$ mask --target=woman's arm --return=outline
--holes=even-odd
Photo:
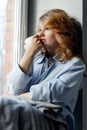
[[[66,64],[61,71],[59,71],[59,67],[61,66],[61,63],[60,66],[58,64],[58,68],[56,68],[56,70],[51,73],[48,77],[48,78],[45,79],[38,84],[34,85],[30,88],[30,93],[31,91],[32,97],[30,97],[34,100],[38,100],[42,101],[51,102],[53,103],[62,101],[63,102],[67,102],[73,98],[74,96],[74,94],[78,93],[79,90],[81,86],[81,84],[83,80],[83,76],[85,69],[85,65],[79,60],[75,59],[69,63]]]
[[[31,67],[32,69],[31,65],[34,57],[38,50],[40,50],[42,46],[42,44],[38,38],[37,39],[37,35],[33,36],[30,38],[29,44],[28,42],[27,45],[24,46],[26,46],[26,50],[23,57],[20,62],[19,65],[18,65],[7,75],[8,81],[7,79],[7,84],[9,93],[16,94],[20,94],[27,91],[28,87],[29,87],[28,85],[30,81],[31,81],[33,77],[32,76]]]
[[[19,64],[20,68],[24,71],[22,72],[28,73],[30,67],[34,57],[38,50],[40,50],[42,47],[42,42],[41,44],[39,37],[38,39],[38,35],[34,35],[36,36],[33,36],[29,38],[28,39],[26,44],[25,47],[26,50],[24,55]]]

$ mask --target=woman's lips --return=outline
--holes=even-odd
[[[43,42],[47,41],[45,39],[41,39],[41,42],[45,43]]]

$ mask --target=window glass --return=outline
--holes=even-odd
[[[5,55],[5,51],[6,53],[5,47],[6,39],[5,35],[6,37],[6,16],[7,4],[7,0],[1,1],[3,0],[0,0],[0,94],[1,94],[3,90],[2,91],[2,87],[4,83],[4,77],[5,79],[4,75],[5,71],[4,72],[5,61],[5,57],[4,59]]]
[[[15,65],[17,63],[18,63],[22,56],[24,52],[24,40],[26,39],[27,35],[27,22],[28,4],[28,0],[0,0],[0,95],[4,93],[3,92],[7,87],[7,75],[12,69]]]
[[[3,0],[5,1],[0,0],[0,95],[2,94],[6,86],[7,75],[12,68],[13,66],[14,49],[14,10],[15,0]]]

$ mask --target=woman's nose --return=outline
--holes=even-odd
[[[41,30],[39,34],[40,36],[40,37],[45,35],[43,30],[42,31]]]

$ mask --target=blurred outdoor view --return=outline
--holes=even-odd
[[[14,41],[13,43],[14,39],[14,1],[16,0],[0,0],[0,96],[3,92],[4,88],[6,84],[6,77],[8,73],[12,68],[13,62],[13,45]]]
[[[7,0],[0,0],[0,95],[2,93],[3,89],[2,87],[4,83],[4,69],[5,61],[4,57],[5,53],[5,49],[6,37],[5,39],[6,31],[6,14],[7,4]]]

